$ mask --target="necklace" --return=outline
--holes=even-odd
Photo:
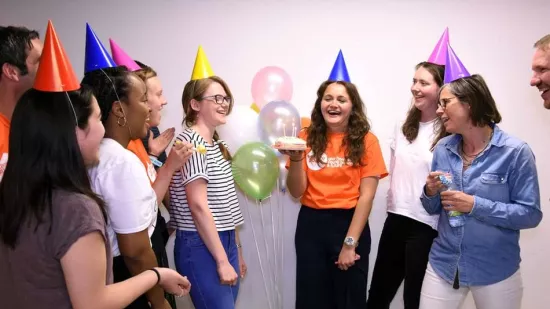
[[[488,139],[486,144],[483,149],[475,154],[469,155],[464,152],[464,148],[462,145],[461,150],[461,157],[463,160],[463,168],[467,168],[472,165],[473,162],[477,156],[478,156],[485,151],[488,147],[493,136],[494,130],[491,130],[491,133],[489,139]]]

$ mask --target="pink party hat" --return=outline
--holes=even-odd
[[[141,68],[130,56],[111,39],[109,39],[112,57],[117,66],[121,66],[124,65],[129,71],[133,71],[140,70]]]
[[[470,74],[455,53],[450,44],[447,44],[447,54],[445,68],[444,83],[446,84],[458,79],[470,76]]]
[[[448,27],[446,27],[437,44],[431,54],[428,60],[428,62],[435,63],[435,64],[444,65],[446,64],[447,52],[447,46],[450,42],[449,43],[449,38]]]

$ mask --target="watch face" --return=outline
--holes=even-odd
[[[346,237],[345,240],[345,244],[350,245],[354,245],[355,242],[353,238],[351,237]]]

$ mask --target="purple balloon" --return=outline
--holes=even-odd
[[[268,103],[274,101],[290,101],[293,93],[293,87],[291,79],[288,73],[281,68],[274,66],[268,66],[257,72],[253,79],[251,89],[254,102],[260,110]]]
[[[277,138],[284,136],[296,136],[301,129],[301,119],[298,111],[295,106],[285,101],[274,101],[267,104],[265,107],[260,110],[258,123],[260,131],[260,137],[262,141],[268,145],[273,145]]]

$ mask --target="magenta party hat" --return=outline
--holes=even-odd
[[[470,74],[455,53],[450,44],[447,44],[447,57],[445,67],[444,83],[446,84],[461,78],[470,76]]]
[[[340,81],[351,82],[343,55],[342,51],[340,50],[336,60],[329,77],[328,80],[333,81]]]
[[[448,27],[447,27],[441,36],[439,40],[431,54],[428,60],[428,62],[429,62],[440,65],[444,65],[446,64],[447,56],[447,45],[450,44],[449,38]]]
[[[136,71],[141,69],[141,67],[113,40],[109,39],[110,46],[112,57],[117,66],[126,66],[126,68],[130,71]]]
[[[85,56],[85,73],[96,70],[111,67],[115,67],[116,65],[107,51],[97,36],[88,23],[86,23],[86,33]]]

